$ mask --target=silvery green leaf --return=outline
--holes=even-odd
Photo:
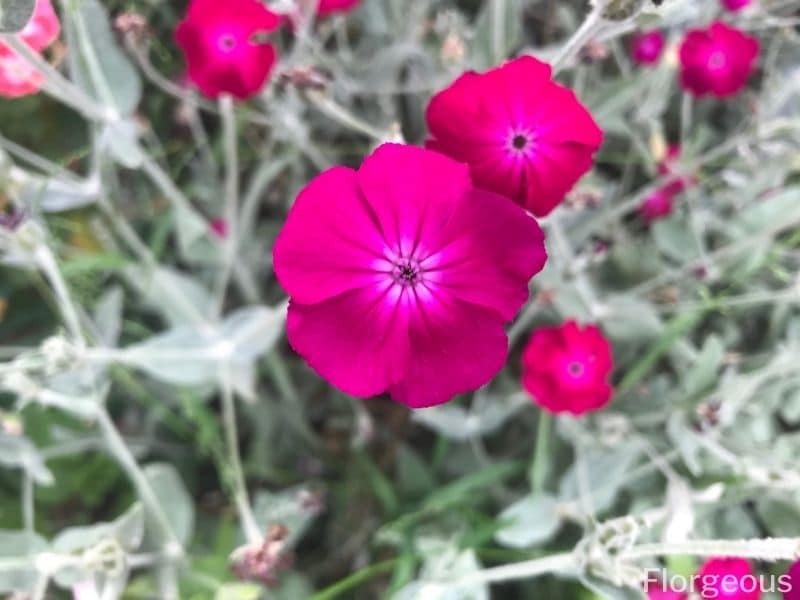
[[[630,296],[612,296],[605,302],[608,312],[603,321],[604,330],[614,342],[636,342],[651,339],[662,333],[663,324],[658,313],[651,304]]]
[[[744,233],[754,233],[772,228],[777,225],[787,228],[800,223],[800,187],[788,187],[750,204],[742,211],[734,223],[737,227],[742,229]]]
[[[698,245],[690,226],[682,219],[678,217],[672,217],[667,219],[662,219],[652,224],[651,233],[659,250],[669,258],[681,264],[696,259],[698,255]]]
[[[178,472],[172,465],[165,463],[155,463],[144,466],[144,472],[158,500],[161,508],[169,521],[173,531],[182,545],[186,546],[191,539],[194,529],[195,513],[193,499],[189,494]]]
[[[191,325],[208,320],[212,313],[214,302],[210,293],[193,279],[183,273],[168,267],[160,267],[153,269],[143,266],[131,266],[124,273],[128,282],[142,294],[146,303],[152,308],[160,313],[173,326]],[[172,292],[165,298],[164,290]]]
[[[54,552],[67,555],[81,553],[104,545],[107,553],[112,555],[117,552],[119,562],[124,562],[124,554],[138,549],[143,541],[144,529],[144,512],[141,505],[136,503],[124,514],[111,523],[100,523],[89,526],[68,528],[57,535],[52,542],[52,548]],[[70,588],[80,582],[88,579],[94,575],[88,567],[75,565],[59,570],[54,579],[61,587]],[[123,569],[118,574],[118,579],[124,581],[127,577],[127,572]],[[108,581],[110,585],[115,586],[120,584]]]
[[[498,429],[510,418],[531,402],[523,392],[500,397],[493,395],[487,396],[483,399],[478,397],[470,409],[451,403],[430,408],[423,411],[417,411],[412,415],[413,419],[450,439],[459,440],[465,440],[490,434]]]
[[[499,522],[506,523],[495,535],[495,540],[501,545],[513,548],[528,548],[544,542],[551,538],[558,530],[561,524],[561,519],[558,513],[558,502],[556,498],[548,494],[532,494],[522,498],[502,511],[498,517]]]
[[[702,451],[702,447],[696,438],[696,433],[689,425],[686,420],[686,416],[678,411],[669,416],[667,423],[667,435],[672,443],[679,452],[684,463],[693,475],[697,476],[701,474],[703,469],[700,459],[700,455]]]
[[[723,361],[725,352],[724,346],[718,337],[714,336],[710,336],[706,340],[701,352],[696,361],[693,367],[689,370],[684,379],[684,392],[687,397],[692,398],[713,386],[717,380],[719,371]]]
[[[584,453],[584,459],[583,470],[586,477],[587,490],[591,495],[592,506],[599,512],[607,511],[612,505],[618,493],[626,481],[627,476],[630,470],[640,458],[642,451],[640,444],[635,440],[610,449],[594,448]],[[561,502],[577,502],[581,497],[582,487],[579,482],[578,464],[573,464],[562,478],[559,488],[559,498]]]
[[[798,510],[797,498],[795,495],[794,502],[791,502],[792,498],[788,498],[785,501],[781,499],[763,498],[756,501],[756,510],[761,520],[766,526],[770,534],[776,537],[793,537],[800,536],[800,510]]]
[[[68,0],[64,28],[67,44],[72,51],[68,54],[70,74],[75,83],[102,105],[114,109],[121,116],[131,115],[141,99],[142,83],[137,71],[128,58],[118,45],[113,34],[106,9],[99,0]]]
[[[459,577],[473,573],[482,568],[473,549],[461,550],[450,544],[442,545],[436,551],[426,553],[425,561],[421,570],[419,580],[411,583],[400,590],[392,596],[392,600],[488,600],[489,596],[488,586],[484,584],[479,585],[459,586],[453,584]]]
[[[10,467],[23,469],[38,485],[51,485],[54,481],[53,475],[47,467],[38,450],[27,438],[0,433],[0,464]]]
[[[20,531],[0,530],[0,592],[9,593],[15,592],[30,593],[38,581],[39,577],[34,561],[35,555],[48,550],[48,545],[45,539],[35,533],[27,531]]]
[[[20,191],[20,203],[34,211],[40,210],[49,213],[56,213],[72,210],[93,204],[98,198],[100,191],[98,182],[93,179],[78,182],[64,179],[39,177],[31,175],[27,178]]]
[[[126,168],[133,169],[139,168],[143,161],[143,151],[139,144],[138,137],[138,128],[133,118],[129,118],[107,124],[103,127],[100,137],[99,142],[101,148],[108,151],[115,161]]]
[[[289,531],[287,543],[292,546],[302,537],[321,510],[321,500],[318,494],[303,485],[275,492],[261,491],[255,494],[253,504],[256,520],[261,530],[267,532],[272,525],[281,525],[286,527]]]
[[[116,347],[121,328],[122,318],[123,302],[124,298],[122,290],[119,286],[112,286],[102,296],[95,307],[94,317],[94,321],[101,344],[107,347]]]
[[[36,4],[36,0],[0,0],[0,33],[16,33],[24,29],[27,24],[30,20],[34,12]]]
[[[522,41],[522,2],[518,0],[494,0],[485,4],[476,21],[474,32],[475,39],[472,45],[479,54],[476,58],[475,63],[478,68],[486,68],[497,64],[510,56]]]

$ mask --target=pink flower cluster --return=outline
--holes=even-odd
[[[280,27],[284,20],[281,16],[270,11],[261,0],[192,0],[183,21],[178,25],[175,35],[177,43],[184,53],[188,68],[188,78],[206,96],[215,98],[223,94],[230,94],[240,100],[246,100],[259,92],[267,81],[277,59],[277,48],[268,41],[268,36]],[[317,9],[318,15],[323,16],[355,8],[361,0],[320,0]]]
[[[683,89],[698,97],[711,95],[722,99],[737,94],[744,88],[754,69],[759,53],[759,43],[757,39],[720,21],[716,21],[704,29],[693,29],[687,32],[679,48],[680,79]],[[647,66],[659,63],[667,40],[663,32],[656,30],[636,34],[632,37],[630,48],[631,58],[637,64]],[[738,10],[749,4],[749,0],[724,0],[725,6],[731,10]]]
[[[394,399],[414,408],[436,405],[488,383],[507,361],[508,342],[504,329],[528,298],[528,282],[545,264],[544,236],[533,217],[549,213],[593,163],[593,156],[602,141],[602,132],[571,90],[552,82],[550,66],[525,56],[482,74],[468,72],[433,98],[426,113],[432,136],[425,149],[389,144],[381,146],[355,171],[339,167],[321,174],[299,196],[274,247],[274,267],[279,280],[291,297],[287,326],[289,344],[324,378],[350,395],[366,397],[388,392]],[[552,346],[528,351],[532,362],[555,368],[586,368],[578,377],[552,383],[546,393],[537,388],[536,398],[554,409],[562,392],[574,395],[574,413],[586,402],[596,408],[610,399],[611,385],[596,380],[608,377],[611,351],[597,329],[590,328],[587,341],[579,331],[567,335],[564,360],[556,365]]]
[[[44,80],[43,75],[30,65],[28,61],[4,44],[0,43],[0,96],[14,98],[32,94],[38,92]],[[36,52],[42,51],[58,38],[60,31],[60,23],[50,0],[37,0],[32,19],[18,35],[20,39]]]

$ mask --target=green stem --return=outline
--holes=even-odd
[[[395,558],[368,566],[335,583],[311,596],[308,600],[332,600],[370,580],[379,575],[390,572],[400,559]]]
[[[543,491],[549,474],[549,445],[552,427],[552,415],[545,411],[540,411],[537,430],[535,451],[529,475],[531,487],[534,493]]]

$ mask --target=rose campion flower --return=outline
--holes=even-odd
[[[649,195],[644,199],[639,207],[639,214],[643,221],[648,225],[671,214],[674,207],[674,198],[675,192],[672,191],[669,186],[664,186]]]
[[[759,600],[761,593],[759,578],[755,575],[749,561],[741,558],[723,557],[715,557],[707,560],[700,568],[695,576],[695,587],[701,598],[717,598],[721,600]]]
[[[332,13],[349,11],[355,8],[359,4],[360,0],[319,0],[317,11],[320,16],[326,16]]]
[[[610,400],[614,390],[608,380],[614,367],[611,346],[598,327],[591,325],[581,327],[574,321],[569,321],[559,326],[540,328],[534,332],[523,353],[522,360],[522,386],[542,408],[554,413],[569,413],[580,415],[603,408]]]
[[[782,585],[781,590],[783,593],[784,600],[800,600],[800,561],[796,561],[791,565],[784,576],[781,580]]]
[[[758,40],[719,21],[711,24],[708,29],[697,29],[688,31],[679,50],[681,69],[681,83],[683,88],[696,96],[712,95],[719,98],[729,97],[736,94],[744,88],[754,68],[760,49]]]
[[[414,408],[436,405],[488,383],[504,364],[509,348],[503,324],[511,321],[528,297],[528,282],[546,263],[543,233],[534,219],[507,198],[474,188],[467,166],[433,151],[404,145],[383,144],[356,170],[338,166],[319,175],[299,194],[272,251],[276,276],[290,297],[286,335],[291,346],[324,378],[340,390],[357,397],[371,397],[387,391],[393,399]]]
[[[634,62],[638,64],[647,66],[657,64],[662,56],[666,41],[664,33],[659,30],[636,33],[631,40],[630,49],[631,56]]]
[[[15,98],[39,92],[44,81],[44,76],[31,66],[28,61],[4,44],[0,43],[0,96]],[[43,50],[55,41],[60,33],[60,22],[54,10],[50,0],[37,0],[33,15],[28,23],[18,35],[31,49],[38,52]]]
[[[426,116],[431,135],[427,146],[468,164],[477,186],[509,197],[537,216],[544,216],[554,209],[582,176],[592,168],[594,155],[602,142],[603,134],[587,110],[570,90],[553,82],[551,66],[525,55],[484,73],[467,72],[431,100]]]
[[[687,600],[687,593],[670,589],[663,589],[660,587],[651,587],[647,591],[648,600]]]
[[[278,28],[281,22],[280,17],[268,10],[260,0],[192,0],[184,20],[179,23],[175,33],[176,41],[184,53],[188,67],[188,77],[205,96],[215,98],[224,93],[228,93],[240,100],[245,100],[259,92],[265,83],[276,61],[276,51],[273,45],[263,40],[263,36]]]
[[[752,4],[754,0],[721,0],[723,7],[730,11],[736,12],[741,10]]]

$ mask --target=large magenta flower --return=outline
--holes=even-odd
[[[44,80],[44,76],[31,66],[28,61],[20,56],[5,44],[0,43],[0,96],[15,98],[35,93],[39,91]],[[36,51],[40,51],[44,49],[57,39],[60,32],[60,22],[54,10],[50,0],[37,0],[32,18],[18,35],[29,47]]]
[[[260,91],[267,79],[276,61],[276,49],[262,38],[280,25],[280,17],[268,10],[260,0],[192,0],[184,20],[179,23],[175,33],[176,39],[186,58],[189,79],[207,96],[215,98],[224,93],[230,94],[241,100],[247,99]]]
[[[394,399],[416,409],[445,402],[455,395],[484,385],[500,370],[507,356],[507,339],[503,325],[511,320],[528,297],[528,280],[542,268],[546,259],[542,233],[537,222],[508,199],[473,187],[467,167],[435,152],[409,146],[385,144],[366,159],[358,171],[338,166],[319,175],[300,193],[274,246],[275,274],[291,298],[286,332],[291,345],[318,373],[336,387],[353,396],[370,397],[387,391]]]
[[[665,46],[666,40],[664,33],[658,29],[653,31],[636,33],[631,39],[630,48],[631,57],[636,64],[648,66],[656,64],[659,62]]]
[[[706,30],[692,30],[687,33],[680,48],[681,78],[682,87],[696,96],[713,95],[720,98],[734,95],[744,88],[754,68],[760,49],[758,40],[721,22],[715,22]]]
[[[749,561],[743,558],[723,557],[715,557],[707,560],[700,568],[695,576],[695,587],[701,598],[717,598],[721,600],[758,600],[761,596],[761,587],[759,578],[755,575]]]
[[[522,359],[522,385],[532,396],[535,402],[548,411],[555,413],[570,413],[579,415],[602,408],[610,401],[613,391],[609,378],[614,366],[610,344],[597,326],[588,325],[582,328],[574,321],[569,321],[560,326],[542,328],[535,331],[524,351]]]
[[[345,12],[354,9],[361,0],[319,0],[318,8],[317,11],[320,16],[325,16],[337,12]]]
[[[469,72],[462,75],[448,88],[433,97],[427,111],[427,120],[432,137],[427,145],[469,165],[476,185],[510,197],[537,216],[544,216],[562,201],[567,193],[593,165],[593,157],[602,142],[603,135],[590,114],[580,103],[573,92],[551,80],[551,66],[526,55],[482,74]]]

